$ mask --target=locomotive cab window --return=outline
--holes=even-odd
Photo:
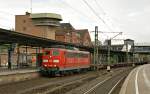
[[[54,56],[58,56],[60,54],[58,50],[54,50],[52,54]]]

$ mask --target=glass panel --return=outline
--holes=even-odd
[[[59,51],[58,50],[54,50],[52,55],[54,56],[58,56],[59,55]]]

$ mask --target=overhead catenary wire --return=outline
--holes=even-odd
[[[89,18],[93,20],[93,18],[91,18],[79,10],[75,8],[65,1],[64,0],[60,0],[61,2],[76,12],[81,15],[85,17]],[[104,33],[103,33],[107,38],[108,36],[108,35]],[[88,18],[88,20],[89,20],[89,19]],[[90,31],[90,33],[91,33],[91,32]]]
[[[77,12],[79,14],[83,16],[91,19],[91,18],[79,10],[71,6],[70,4],[63,0],[60,0],[61,2],[69,7],[73,10]],[[99,15],[88,3],[87,4],[97,17],[105,24],[110,31],[113,31],[107,24]],[[100,6],[102,11],[105,16],[106,14],[102,7]],[[98,2],[95,0],[95,1],[97,5],[98,6],[99,6]],[[85,0],[83,1],[87,2]],[[94,22],[93,18],[92,19]]]
[[[98,2],[97,0],[94,0],[98,8],[100,8],[104,15],[106,15],[106,13],[99,3]]]
[[[60,2],[61,2],[70,8],[74,11],[81,15],[85,18],[85,17],[90,19],[87,20],[92,19],[94,21],[93,19],[88,16],[84,13],[70,5],[70,4],[63,0],[60,0]]]
[[[96,17],[97,15],[97,18],[103,22],[107,27],[109,30],[113,32],[113,31],[108,25],[99,15],[91,6],[86,0],[83,0],[83,1],[89,8],[95,15]]]
[[[109,21],[110,19],[114,21],[114,18],[112,18],[110,15],[108,15],[108,13],[107,14],[101,5],[101,4],[99,4],[99,2],[97,0],[94,0],[98,8],[100,8],[100,9],[104,15],[105,16],[108,18]],[[116,25],[114,24],[114,22],[111,21],[112,26],[116,27]],[[109,18],[111,18],[109,19]],[[108,17],[107,16],[108,16]],[[110,22],[109,23],[110,23]]]
[[[81,15],[85,16],[89,18],[89,17],[79,10],[73,7],[68,3],[63,0],[60,0],[60,1],[69,7],[73,10],[77,12]],[[95,10],[87,3],[89,5],[90,9],[92,9],[94,13],[94,15],[95,13],[97,17],[98,15],[98,17],[108,28],[108,29],[112,31],[112,30],[107,24],[105,21],[106,20],[103,20]],[[104,15],[106,16],[106,13],[103,9],[99,4],[97,1],[98,0],[95,0],[95,1],[98,7],[99,6],[100,7]],[[102,33],[108,37],[108,35],[102,32],[100,33]],[[114,31],[113,33],[115,33]],[[116,33],[118,33],[117,31]],[[86,0],[84,0],[84,1],[85,1]],[[112,32],[111,31],[111,33],[112,33]]]

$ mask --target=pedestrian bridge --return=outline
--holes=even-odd
[[[150,45],[143,45],[145,46],[139,45],[141,46],[135,46],[135,48],[134,48],[136,53],[150,53]]]

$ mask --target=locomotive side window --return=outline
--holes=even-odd
[[[84,59],[85,58],[88,58],[88,54],[83,54]]]
[[[86,54],[80,53],[79,56],[81,58],[88,58],[88,54]]]
[[[71,52],[67,52],[66,55],[66,57],[71,58],[75,57],[75,54]]]
[[[59,55],[59,51],[58,50],[54,50],[52,54],[54,56],[58,56]]]
[[[80,53],[76,53],[68,52],[64,55],[69,58],[88,58],[88,54]]]

